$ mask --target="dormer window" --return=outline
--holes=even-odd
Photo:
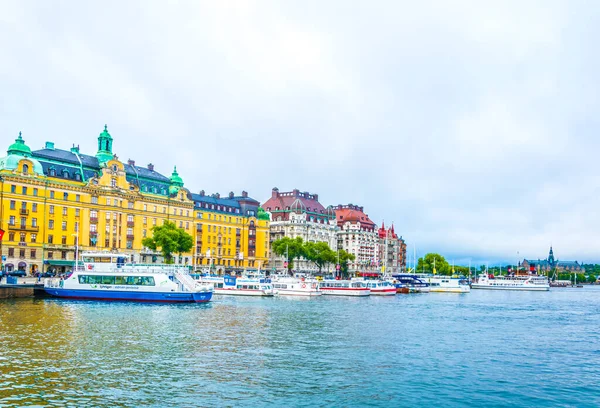
[[[49,175],[52,176],[56,176],[56,170],[54,168],[50,168],[49,171]]]
[[[76,174],[75,172],[74,178],[75,176],[75,180],[80,181],[81,181],[81,175],[78,171]]]
[[[117,186],[117,182],[116,178],[111,178],[111,187],[116,188]]]
[[[118,170],[118,166],[115,164],[113,164],[112,168],[113,172],[117,172]]]
[[[26,164],[24,164],[22,168],[23,168],[23,173],[26,174],[29,172],[29,166]]]

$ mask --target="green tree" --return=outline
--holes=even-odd
[[[434,267],[434,260],[435,262],[435,269],[437,274],[448,275],[452,274],[452,268],[448,262],[446,261],[444,257],[436,253],[428,253],[423,257],[419,258],[417,266],[415,273],[420,273],[424,271],[427,273],[433,273]]]
[[[323,267],[328,264],[336,261],[337,255],[329,246],[327,243],[323,242],[306,242],[304,245],[304,257],[309,261],[315,264],[317,266],[320,276]]]
[[[337,260],[339,256],[340,272],[342,276],[347,278],[349,275],[349,263],[354,261],[356,258],[354,254],[349,253],[342,249],[340,249],[336,254],[336,260]]]
[[[194,244],[193,241],[193,237],[182,229],[176,227],[175,223],[167,221],[161,226],[156,226],[152,227],[153,236],[142,239],[142,245],[152,250],[159,250],[163,256],[166,263],[173,263],[173,254],[176,253],[180,255],[191,250]]]
[[[587,281],[590,283],[595,283],[597,279],[597,277],[595,275],[591,274],[589,275],[588,276]]]
[[[294,261],[305,255],[305,248],[303,240],[301,237],[296,237],[294,240],[288,237],[284,237],[277,240],[272,243],[272,248],[274,252],[278,255],[283,256],[287,256],[288,267],[288,272],[291,276],[293,274],[292,272]]]

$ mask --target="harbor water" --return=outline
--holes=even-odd
[[[78,406],[110,407],[167,406],[188,407],[207,406],[339,406],[348,407],[437,406],[452,407],[475,406],[600,407],[600,287],[554,289],[548,292],[473,291],[467,294],[421,294],[386,297],[348,298],[323,296],[314,299],[218,297],[207,305],[176,305],[36,299],[0,300],[0,406]]]

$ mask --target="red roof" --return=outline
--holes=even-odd
[[[300,191],[296,189],[291,192],[285,192],[281,193],[275,187],[272,191],[272,197],[262,204],[262,208],[272,213],[274,216],[281,215],[284,220],[287,220],[291,211],[298,213],[312,213],[321,214],[325,217],[333,218],[336,214],[333,210],[325,208],[318,200],[318,195]]]
[[[361,229],[375,231],[375,224],[363,211],[363,207],[356,206],[351,204],[347,205],[338,205],[335,210],[338,226],[343,226],[347,222],[354,223],[352,224],[361,223]]]

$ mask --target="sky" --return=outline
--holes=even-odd
[[[134,159],[138,165],[154,164],[157,171],[169,175],[175,165],[191,192],[222,193],[248,191],[251,196],[264,203],[273,189],[317,192],[322,205],[359,204],[374,222],[390,224],[405,238],[410,253],[437,252],[456,262],[514,262],[519,258],[545,258],[551,244],[558,259],[600,263],[599,165],[594,159],[600,150],[599,80],[600,3],[588,1],[336,1],[72,1],[0,0],[0,139],[7,148],[20,130],[31,149],[43,148],[45,141],[54,141],[58,149],[79,145],[83,153],[95,155],[97,138],[105,123],[114,140],[113,150],[121,160]]]

